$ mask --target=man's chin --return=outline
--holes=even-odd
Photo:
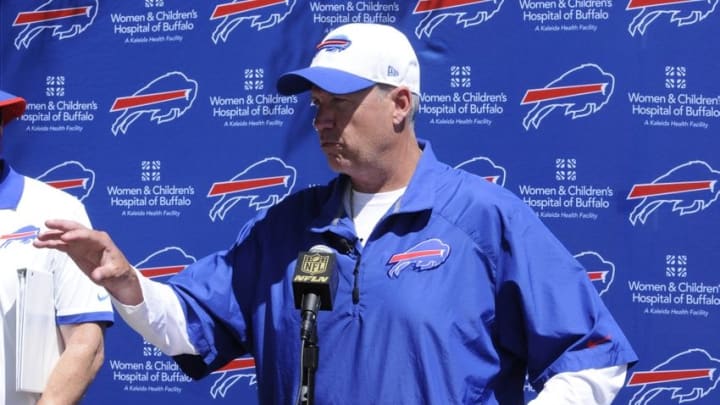
[[[331,170],[337,173],[341,173],[346,174],[347,165],[345,163],[346,161],[337,155],[326,155],[328,165]]]

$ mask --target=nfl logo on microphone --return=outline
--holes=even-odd
[[[320,254],[313,254],[302,257],[301,272],[310,275],[317,275],[322,274],[326,272],[329,266],[329,256]]]

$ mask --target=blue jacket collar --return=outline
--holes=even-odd
[[[392,214],[399,213],[417,212],[432,209],[434,201],[438,173],[447,169],[446,165],[438,161],[433,151],[429,141],[418,139],[418,143],[422,151],[418,164],[404,194],[394,206]],[[344,210],[343,203],[343,197],[350,180],[347,175],[341,174],[328,185],[331,189],[330,196],[326,201],[319,217],[313,221],[312,227],[315,232],[323,232],[334,226],[340,225],[343,229],[352,229],[352,224]]]

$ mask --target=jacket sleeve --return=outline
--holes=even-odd
[[[513,209],[501,215],[501,237],[496,266],[496,322],[498,338],[502,347],[513,355],[516,361],[526,362],[529,382],[539,392],[549,379],[559,373],[603,368],[636,362],[637,357],[620,328],[604,304],[590,281],[586,271],[528,207],[518,204]]]

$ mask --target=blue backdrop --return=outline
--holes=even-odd
[[[717,325],[720,314],[719,236],[720,120],[720,16],[715,11],[718,0],[517,0],[312,1],[294,0],[197,1],[183,0],[1,0],[0,7],[0,87],[28,99],[27,113],[7,130],[4,155],[21,172],[66,190],[85,202],[95,227],[109,231],[134,265],[160,281],[204,255],[229,245],[247,218],[300,189],[326,181],[332,176],[316,142],[307,95],[280,96],[273,85],[280,72],[308,65],[318,41],[329,29],[346,22],[390,23],[408,34],[422,64],[422,106],[417,125],[418,135],[431,141],[439,158],[497,182],[522,197],[588,269],[588,274],[641,356],[616,404],[719,404],[720,348]],[[106,362],[83,403],[138,404],[257,403],[254,363],[251,358],[238,359],[200,382],[190,381],[176,366],[119,320],[107,333]]]

